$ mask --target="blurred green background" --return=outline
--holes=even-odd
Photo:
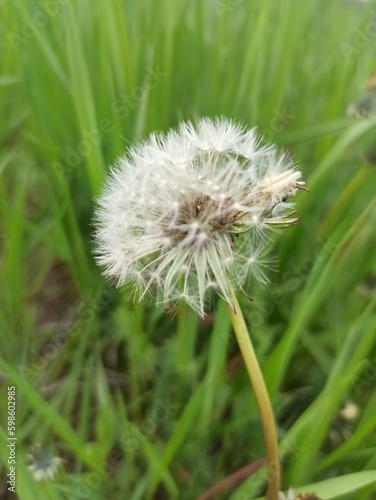
[[[0,115],[1,306],[0,315],[1,478],[0,495],[9,500],[16,496],[7,490],[7,386],[16,387],[17,495],[20,499],[196,499],[250,500],[264,493],[263,470],[249,475],[264,453],[259,415],[223,302],[219,302],[204,322],[183,306],[172,319],[148,300],[137,308],[101,276],[91,254],[93,207],[109,165],[131,144],[155,130],[165,131],[182,120],[222,114],[258,128],[266,137],[294,154],[311,193],[296,196],[300,224],[279,233],[273,251],[279,262],[278,273],[269,273],[270,285],[251,290],[254,303],[240,297],[272,399],[278,423],[285,489],[354,473],[346,479],[332,479],[326,498],[375,499],[376,465],[376,307],[376,211],[375,128],[376,90],[372,76],[376,69],[376,6],[371,2],[327,0],[159,0],[1,0]],[[203,493],[225,478],[214,497]],[[244,467],[242,482],[228,477]],[[49,471],[54,478],[41,480]]]

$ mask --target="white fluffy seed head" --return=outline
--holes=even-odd
[[[299,189],[305,189],[299,172],[285,155],[279,154],[273,146],[262,144],[254,129],[249,130],[225,118],[209,119],[204,117],[196,125],[186,122],[166,134],[152,134],[148,140],[130,149],[110,172],[96,211],[95,253],[98,262],[104,269],[104,274],[116,281],[119,285],[130,285],[139,301],[150,291],[169,309],[182,299],[204,316],[209,290],[214,288],[232,307],[231,288],[242,287],[250,273],[261,281],[265,281],[263,254],[269,227],[288,227],[298,220],[290,211],[292,204],[285,201]]]

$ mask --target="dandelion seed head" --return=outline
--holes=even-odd
[[[96,210],[95,255],[106,276],[114,278],[119,285],[133,284],[135,295],[139,301],[150,291],[167,309],[183,299],[201,315],[205,314],[209,290],[214,289],[232,306],[231,288],[241,288],[251,272],[260,283],[267,280],[262,268],[266,267],[261,256],[267,243],[270,228],[289,226],[297,221],[291,212],[293,204],[286,200],[305,186],[300,173],[286,155],[278,153],[273,145],[264,144],[254,129],[247,130],[242,126],[224,118],[211,119],[203,118],[195,125],[187,121],[166,134],[151,134],[147,140],[129,150],[111,171]]]
[[[32,474],[34,478],[38,481],[42,481],[53,480],[56,475],[58,470],[58,466],[62,463],[62,459],[55,457],[53,451],[52,447],[48,446],[43,446],[38,443],[31,447],[30,451],[27,456],[29,463],[28,468]]]

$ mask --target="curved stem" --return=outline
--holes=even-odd
[[[268,483],[266,496],[267,500],[277,500],[280,486],[280,466],[278,450],[278,442],[274,416],[267,389],[250,338],[244,319],[242,312],[234,292],[232,290],[232,296],[234,311],[228,303],[229,311],[233,327],[252,385],[259,410],[262,424],[266,451],[266,462],[268,478]]]

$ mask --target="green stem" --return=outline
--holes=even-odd
[[[244,319],[241,308],[233,291],[232,296],[234,311],[228,303],[229,311],[234,331],[245,363],[253,388],[261,419],[263,429],[266,452],[266,460],[268,479],[268,484],[266,496],[267,500],[277,500],[280,484],[280,466],[278,450],[278,440],[273,412],[268,393],[247,328]]]

